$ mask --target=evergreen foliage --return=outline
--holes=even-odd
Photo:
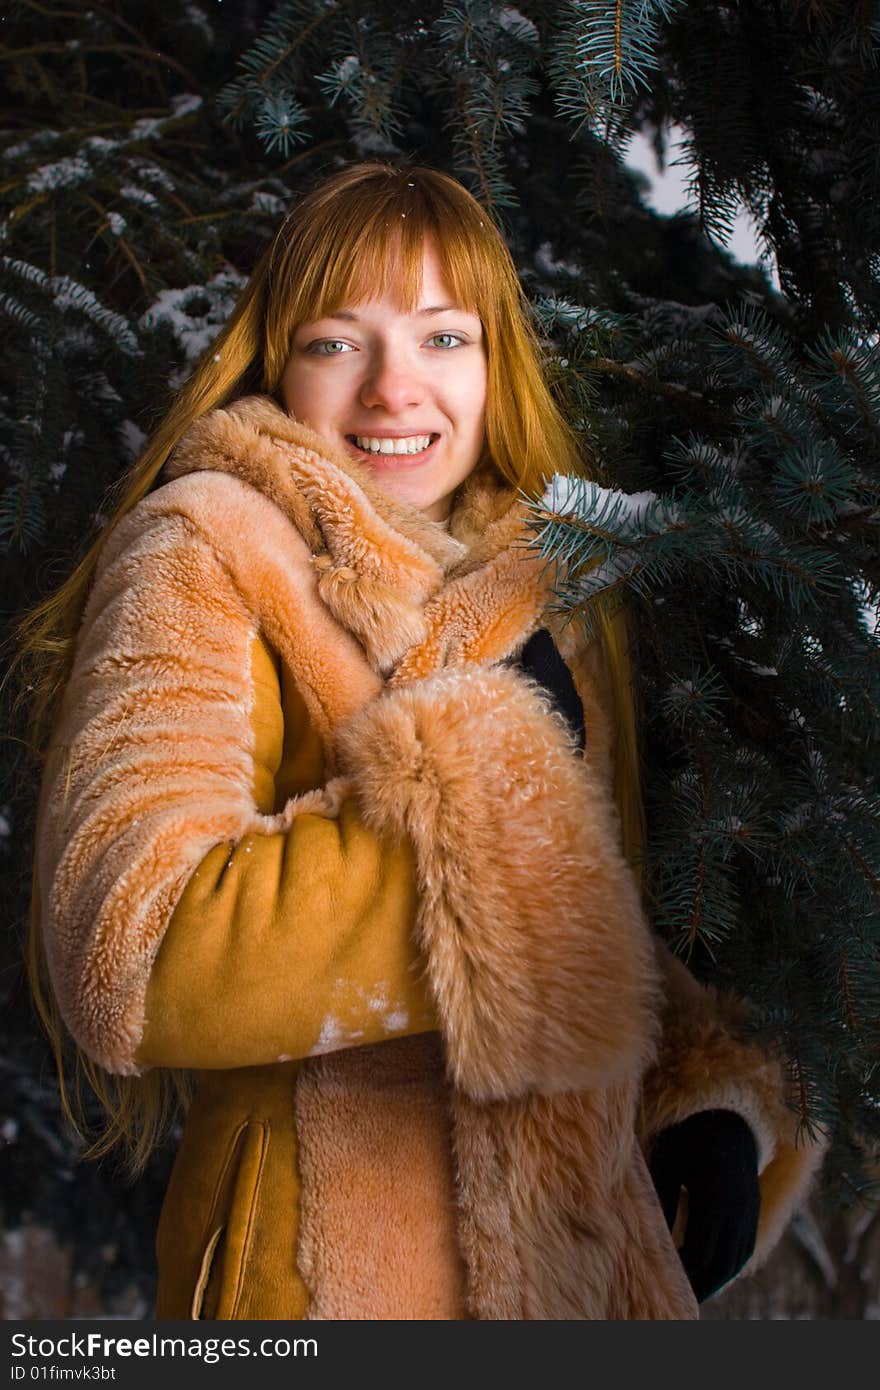
[[[545,553],[566,557],[569,577],[558,593],[559,608],[589,622],[583,602],[597,594],[631,593],[638,613],[650,833],[645,857],[655,925],[705,975],[749,994],[792,1058],[805,1124],[846,1122],[836,1156],[848,1183],[857,1183],[853,1134],[876,1135],[878,972],[878,792],[876,778],[880,675],[877,653],[877,472],[876,353],[855,335],[828,334],[803,354],[763,310],[749,304],[688,315],[687,309],[617,320],[612,357],[628,364],[630,390],[616,392],[613,413],[592,412],[593,448],[611,478],[617,457],[629,456],[628,491],[577,480],[550,488],[535,510],[535,537]],[[588,372],[597,354],[589,320],[568,304],[561,316],[569,370]],[[667,399],[661,416],[650,407],[653,379],[680,387],[682,404]],[[560,327],[559,305],[543,303],[544,319]]]
[[[108,512],[112,490],[188,369],[211,341],[293,193],[319,173],[353,157],[415,158],[458,175],[500,219],[535,307],[554,390],[582,437],[597,480],[549,493],[534,518],[536,544],[569,562],[557,599],[575,621],[589,621],[585,599],[627,595],[636,621],[648,807],[647,880],[656,926],[700,974],[754,999],[760,1027],[788,1050],[802,1122],[833,1127],[835,1192],[846,1199],[876,1176],[880,1121],[880,945],[877,757],[880,437],[880,82],[880,4],[872,0],[541,0],[514,7],[488,0],[305,0],[169,3],[18,0],[7,11],[0,138],[4,167],[0,190],[0,535],[6,615],[25,609],[65,576]],[[0,872],[20,924],[27,909],[34,786],[20,741],[3,743]],[[652,213],[625,156],[634,130],[648,131],[664,159],[672,126],[682,127],[692,209],[669,219]],[[738,209],[751,211],[782,293],[757,269],[735,265],[722,249]],[[41,1062],[22,985],[14,987],[7,1050],[35,1085]],[[51,1087],[43,1081],[39,1111],[53,1114]],[[54,1160],[33,1126],[33,1149]]]

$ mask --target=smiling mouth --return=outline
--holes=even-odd
[[[371,458],[408,458],[426,453],[440,437],[435,433],[426,433],[402,438],[384,438],[365,435],[361,436],[350,434],[344,437],[359,453]]]

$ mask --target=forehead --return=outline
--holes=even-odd
[[[356,245],[347,247],[347,255],[338,254],[330,258],[311,298],[312,320],[368,304],[383,303],[403,313],[413,314],[426,307],[452,306],[477,314],[475,296],[466,282],[471,276],[456,272],[457,256],[447,254],[430,231],[417,237],[400,234],[392,237],[384,228],[385,236],[366,236]]]
[[[418,274],[408,278],[403,267],[391,268],[383,283],[377,287],[361,284],[350,287],[348,295],[340,303],[329,305],[322,316],[354,321],[361,316],[360,311],[372,308],[409,317],[418,317],[439,313],[450,308],[467,312],[448,281],[438,254],[433,246],[426,244]]]

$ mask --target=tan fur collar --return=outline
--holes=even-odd
[[[273,500],[303,536],[311,549],[321,598],[337,619],[362,642],[372,666],[387,677],[401,664],[400,680],[440,666],[497,659],[515,648],[537,625],[553,582],[542,559],[528,547],[528,513],[521,496],[489,465],[475,470],[456,495],[448,533],[417,510],[390,497],[377,484],[367,469],[288,415],[268,396],[245,397],[198,420],[183,438],[163,471],[168,479],[202,469],[228,471]]]

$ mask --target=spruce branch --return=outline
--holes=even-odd
[[[292,144],[308,137],[299,89],[301,60],[324,25],[335,20],[338,7],[334,4],[322,4],[317,0],[283,0],[272,12],[264,28],[238,62],[239,76],[223,86],[216,96],[216,104],[225,121],[236,129],[252,118],[267,151],[287,155]]]
[[[613,118],[640,89],[648,88],[650,75],[659,66],[658,43],[660,24],[669,21],[679,4],[678,0],[574,0],[565,0],[556,13],[558,29],[551,48],[549,71],[557,87],[560,113],[582,125]]]
[[[155,48],[144,48],[139,45],[119,42],[107,43],[80,41],[81,50],[94,54],[120,55],[146,60],[153,64],[164,64],[183,78],[190,88],[198,88],[199,82],[195,74],[170,55]],[[20,48],[0,49],[0,61],[20,62],[24,59],[47,55],[70,56],[70,48],[67,42],[46,41],[25,46]]]

